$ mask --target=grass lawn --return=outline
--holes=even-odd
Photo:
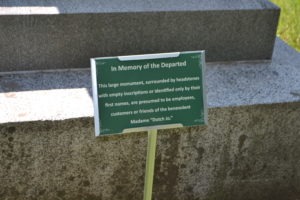
[[[279,25],[277,32],[277,35],[291,46],[293,46],[296,50],[300,51],[300,0],[270,0],[281,8],[281,15]]]

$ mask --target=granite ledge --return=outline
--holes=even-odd
[[[25,72],[11,73],[0,73],[0,123],[48,120],[60,120],[85,117],[93,117],[93,105],[92,101],[90,71],[89,69],[81,69],[77,70],[66,70]],[[261,61],[255,62],[208,63],[206,69],[206,79],[208,103],[209,108],[219,107],[240,106],[295,102],[300,102],[300,54],[277,38],[272,62]]]
[[[157,0],[142,1],[134,0],[107,0],[103,1],[91,0],[87,0],[83,1],[79,0],[42,0],[38,1],[34,0],[28,0],[24,1],[18,0],[0,0],[0,15],[28,15],[39,14],[43,15],[48,14],[67,14],[90,13],[104,13],[127,12],[143,12],[188,11],[218,10],[253,10],[274,9],[278,9],[277,6],[267,0],[255,0],[251,1],[247,0],[214,0],[210,1],[202,0],[190,0],[186,1],[170,0],[161,1]]]

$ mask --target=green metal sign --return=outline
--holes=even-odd
[[[93,92],[95,115],[95,124],[96,136],[128,132],[138,130],[160,129],[172,126],[193,126],[206,124],[207,119],[204,85],[204,66],[205,64],[203,51],[155,54],[131,56],[107,57],[91,59],[92,70]]]

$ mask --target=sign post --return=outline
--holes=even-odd
[[[152,199],[152,195],[153,181],[154,175],[155,157],[156,148],[157,134],[157,130],[149,130],[148,133],[148,146],[147,150],[146,167],[145,179],[144,186],[144,200],[150,200]]]
[[[95,130],[95,135],[100,136],[141,131],[148,131],[148,144],[144,190],[144,200],[151,200],[152,196],[152,191],[156,148],[157,130],[162,129],[187,126],[195,126],[207,124],[207,113],[204,77],[205,62],[204,51],[193,51],[191,52],[183,52],[126,56],[95,58],[91,60],[93,91]]]

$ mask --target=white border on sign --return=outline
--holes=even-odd
[[[92,85],[93,94],[94,112],[94,119],[95,131],[95,135],[98,136],[100,135],[100,122],[98,104],[98,93],[97,80],[96,61],[95,59],[91,59],[91,67]]]
[[[168,53],[152,54],[137,55],[125,56],[118,56],[118,59],[121,61],[129,61],[138,60],[155,59],[165,58],[178,57],[180,54],[180,52],[171,52],[173,53]]]

